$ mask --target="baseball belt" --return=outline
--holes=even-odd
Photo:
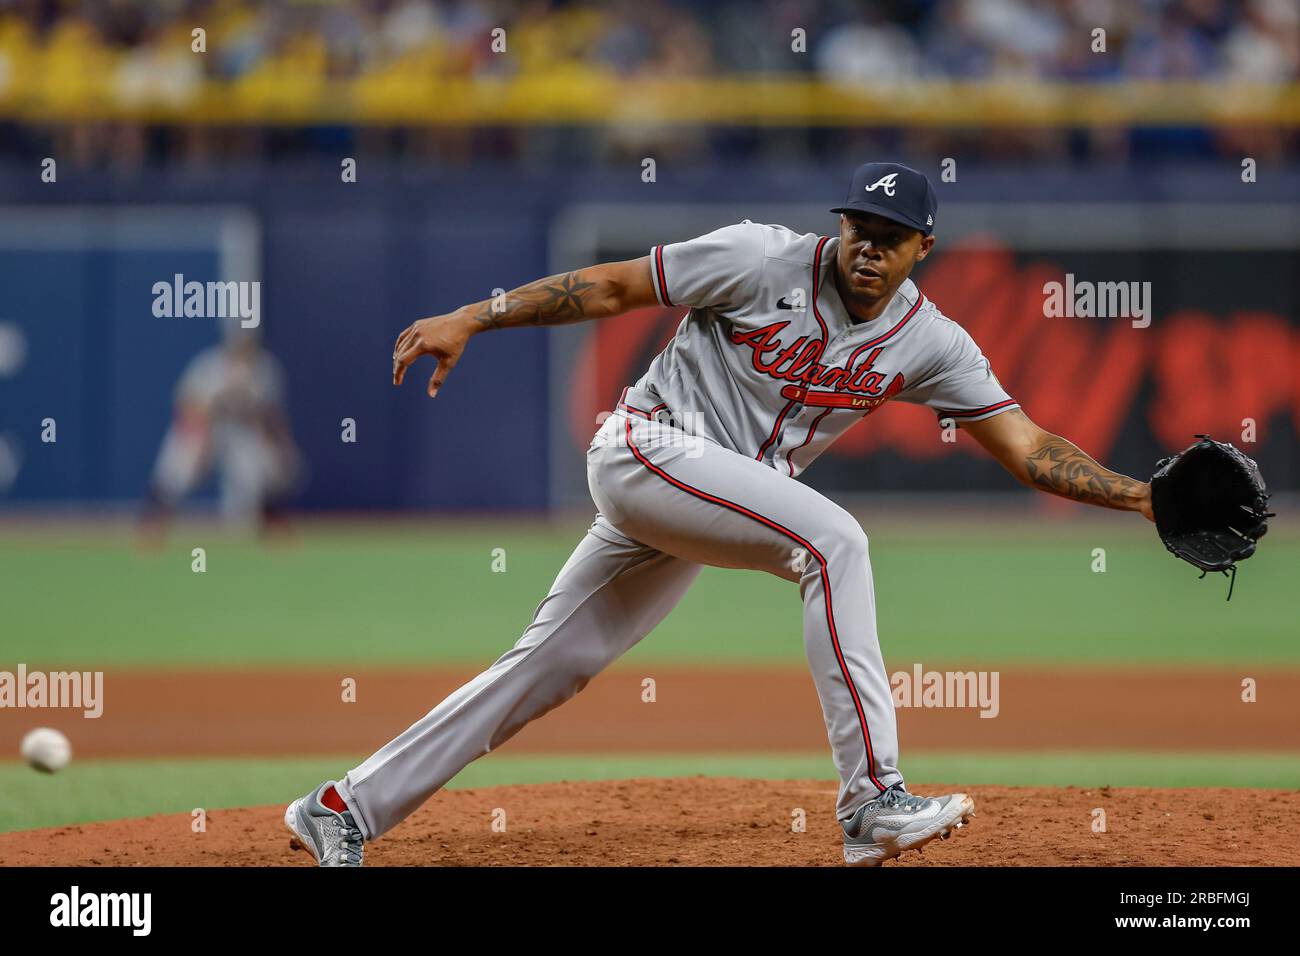
[[[650,402],[646,400],[658,398],[643,390],[634,390],[630,387],[626,387],[617,405],[618,409],[623,410],[631,414],[675,428],[682,428],[669,410],[666,403],[659,401]],[[642,405],[648,406],[643,409]]]

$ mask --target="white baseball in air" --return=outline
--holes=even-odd
[[[20,750],[23,759],[33,768],[46,773],[52,773],[67,767],[70,762],[72,753],[70,741],[62,732],[51,728],[37,728],[26,734],[21,743]]]

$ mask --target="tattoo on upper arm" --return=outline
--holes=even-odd
[[[1142,483],[1104,468],[1070,442],[1056,436],[1051,436],[1025,459],[1027,472],[1034,485],[1061,496],[1083,502],[1109,507],[1123,508],[1141,492]]]
[[[575,272],[545,278],[524,286],[508,294],[505,309],[498,311],[494,310],[492,300],[480,304],[472,317],[485,328],[494,329],[525,324],[548,325],[571,323],[587,318],[587,306],[596,283],[585,281]]]

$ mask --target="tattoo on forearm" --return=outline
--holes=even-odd
[[[582,280],[577,271],[535,281],[509,293],[504,298],[504,308],[494,305],[497,300],[488,300],[473,307],[472,317],[483,327],[491,329],[523,325],[557,325],[581,321],[588,318],[588,308],[598,284]]]
[[[1052,493],[1075,500],[1110,508],[1127,509],[1135,499],[1141,495],[1142,483],[1123,475],[1107,470],[1071,443],[1054,435],[1025,459],[1026,468],[1034,485]]]

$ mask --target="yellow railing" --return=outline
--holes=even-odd
[[[433,77],[395,72],[341,80],[268,69],[239,80],[142,89],[117,83],[89,71],[44,77],[11,73],[0,86],[0,119],[41,123],[117,119],[186,124],[357,124],[426,126],[564,124],[588,125],[739,124],[763,126],[839,126],[1004,127],[1150,125],[1258,125],[1293,127],[1300,125],[1300,84],[1262,85],[1200,82],[1044,83],[968,83],[930,82],[854,89],[802,78],[740,77],[682,80],[628,81],[590,71],[499,80]]]

